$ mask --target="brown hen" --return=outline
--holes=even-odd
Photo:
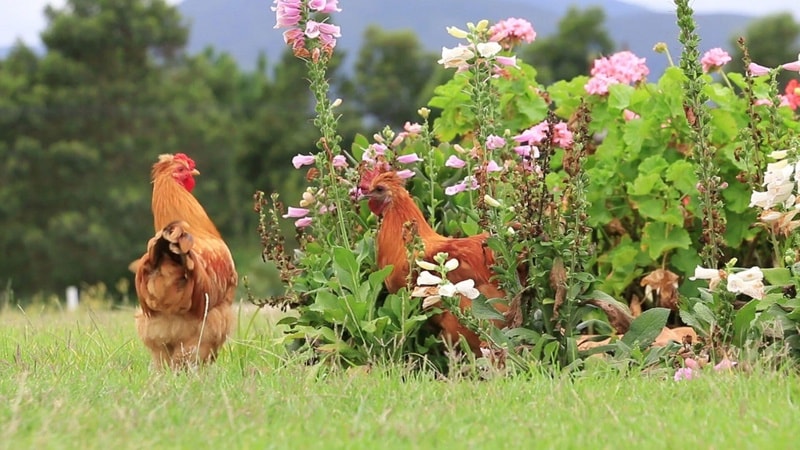
[[[160,368],[168,365],[173,369],[213,361],[230,333],[235,320],[232,305],[238,278],[230,251],[205,211],[191,192],[195,184],[194,175],[198,175],[194,162],[183,153],[162,155],[152,169],[153,194],[152,202],[155,236],[149,240],[146,253],[134,264],[136,268],[135,285],[141,308],[136,315],[137,333],[152,354],[154,364]]]
[[[459,261],[458,267],[446,274],[450,282],[455,283],[469,279],[474,280],[476,288],[489,299],[503,298],[505,294],[493,279],[494,274],[491,268],[495,262],[493,253],[486,245],[487,233],[461,238],[452,238],[439,235],[428,223],[420,210],[404,186],[404,181],[394,172],[377,172],[364,174],[360,187],[367,197],[370,211],[382,218],[377,236],[377,262],[380,269],[392,264],[393,269],[385,281],[388,291],[393,293],[406,286],[410,271],[404,237],[405,224],[413,223],[424,246],[424,259],[431,262],[436,254],[443,252]],[[462,335],[474,353],[480,355],[481,342],[478,335],[460,323],[451,312],[445,311],[430,319],[440,327],[446,340],[456,343]],[[470,309],[473,301],[461,295],[460,306],[462,310]],[[501,304],[494,304],[497,310],[504,313],[508,308]],[[503,326],[503,322],[495,321],[495,326]]]

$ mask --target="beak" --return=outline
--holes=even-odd
[[[197,176],[201,174],[200,173],[197,169],[194,169],[190,172],[193,176]]]

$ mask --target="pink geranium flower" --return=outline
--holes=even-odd
[[[516,18],[512,17],[498,22],[489,29],[490,35],[490,41],[500,43],[504,48],[508,49],[520,43],[530,43],[534,41],[536,37],[536,33],[533,28],[530,22],[524,19]]]
[[[706,52],[701,58],[701,62],[704,72],[707,73],[720,68],[727,63],[731,61],[730,55],[724,50],[718,47]]]
[[[638,57],[630,51],[623,51],[614,54],[609,57],[604,57],[596,59],[590,72],[592,77],[584,87],[587,93],[602,95],[608,92],[608,86],[618,83],[628,84],[638,82],[644,80],[649,73],[649,69],[646,65],[646,59]]]

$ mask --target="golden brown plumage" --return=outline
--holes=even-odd
[[[193,175],[200,174],[194,168],[194,162],[183,154],[160,156],[152,171],[153,188],[152,207],[156,235],[149,240],[146,253],[134,264],[136,268],[135,285],[141,308],[136,316],[137,332],[151,353],[157,367],[169,366],[176,368],[198,363],[213,361],[230,333],[234,322],[232,304],[238,279],[231,253],[211,220],[191,192],[194,185]]]
[[[487,233],[461,238],[452,238],[439,235],[427,222],[422,213],[404,186],[404,181],[393,172],[366,175],[362,180],[362,187],[369,199],[368,203],[371,211],[382,218],[381,224],[377,236],[377,262],[380,269],[388,265],[393,265],[393,270],[385,281],[388,290],[393,293],[406,286],[410,268],[406,252],[406,243],[403,239],[405,224],[409,222],[415,223],[418,234],[424,245],[424,259],[431,262],[437,253],[444,252],[459,261],[459,266],[455,270],[448,272],[447,277],[453,284],[468,279],[474,280],[476,288],[489,299],[505,297],[504,293],[492,279],[494,274],[491,268],[495,262],[493,253],[486,245]],[[480,354],[480,339],[476,334],[461,324],[452,313],[446,311],[433,317],[432,321],[442,328],[445,338],[454,343],[463,335],[473,352]],[[462,296],[460,302],[461,310],[471,308],[471,300]],[[502,312],[506,310],[505,306],[497,304],[496,308]],[[501,323],[494,324],[502,327]]]

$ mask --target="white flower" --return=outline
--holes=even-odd
[[[483,57],[487,58],[495,55],[501,51],[503,47],[499,43],[495,42],[487,42],[485,43],[480,43],[476,45],[479,54]]]
[[[768,224],[773,223],[779,220],[783,215],[783,213],[777,211],[769,210],[765,210],[760,214],[759,219],[760,221]]]
[[[720,272],[718,269],[704,268],[700,266],[696,266],[695,272],[694,276],[690,277],[690,280],[707,279],[707,280],[720,279]]]
[[[760,268],[755,266],[745,270],[730,275],[736,277],[746,282],[757,281],[763,281],[764,275]]]
[[[788,150],[776,150],[769,154],[768,156],[773,159],[778,160],[784,159],[788,154]]]
[[[502,206],[502,204],[497,200],[485,193],[484,198],[484,202],[491,207],[497,208]]]
[[[437,270],[438,266],[437,265],[427,261],[421,260],[416,260],[416,264],[423,269],[430,271],[431,270]]]
[[[763,274],[758,267],[754,267],[745,271],[731,274],[728,276],[727,285],[727,290],[732,293],[742,293],[756,299],[762,299],[765,295],[764,291]]]
[[[794,165],[789,165],[787,160],[782,160],[777,162],[768,164],[764,176],[764,186],[768,186],[776,184],[782,184],[788,182],[794,170]]]
[[[457,68],[467,64],[469,60],[473,58],[475,55],[467,46],[459,46],[451,49],[444,47],[442,49],[442,58],[437,62],[447,68]]]
[[[457,294],[463,295],[470,299],[476,299],[480,294],[480,292],[474,288],[474,280],[468,279],[455,284],[447,283],[439,287],[439,295],[449,297],[453,297]]]
[[[434,275],[428,271],[422,271],[419,275],[417,279],[417,285],[436,285],[441,284],[442,280],[439,276]]]
[[[465,31],[456,27],[446,27],[447,32],[452,36],[459,39],[463,39],[467,37],[468,33]]]
[[[448,272],[456,269],[459,265],[459,263],[457,259],[454,258],[447,261],[444,266],[445,268]]]
[[[784,184],[777,184],[768,186],[767,191],[763,192],[754,191],[751,195],[750,207],[756,206],[763,209],[770,209],[779,204],[782,204],[787,207],[794,204],[795,197],[792,193],[794,189],[794,183],[786,183]]]

